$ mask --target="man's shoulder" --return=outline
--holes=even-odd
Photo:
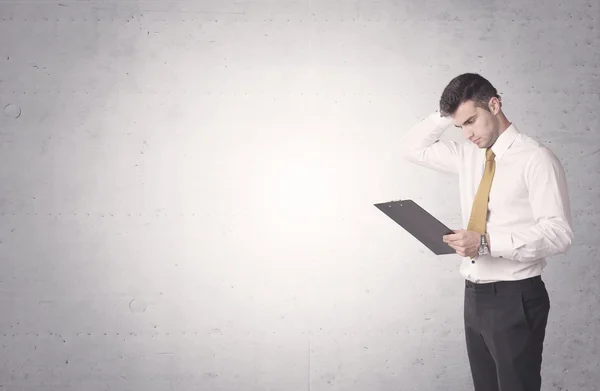
[[[531,156],[538,156],[543,154],[547,154],[554,155],[554,154],[550,146],[543,142],[524,133],[520,133],[517,138],[517,142],[511,147],[516,151]]]
[[[527,135],[522,135],[520,144],[515,152],[520,156],[525,166],[526,171],[533,171],[541,169],[543,170],[550,169],[555,169],[558,167],[562,167],[560,160],[549,145],[541,141]]]

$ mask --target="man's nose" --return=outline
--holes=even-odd
[[[469,139],[473,136],[473,132],[465,127],[463,127],[463,135],[465,139]]]

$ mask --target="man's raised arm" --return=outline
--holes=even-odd
[[[424,119],[412,127],[401,137],[400,146],[404,157],[411,162],[442,172],[452,173],[457,174],[462,151],[460,146],[457,142],[440,140],[441,135],[454,123],[450,116],[442,117],[438,111],[430,114]]]

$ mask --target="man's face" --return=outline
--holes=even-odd
[[[499,121],[493,110],[490,112],[480,107],[476,107],[473,101],[469,100],[460,105],[452,117],[454,119],[456,127],[461,127],[465,138],[476,145],[480,148],[488,148],[495,142],[499,135]]]

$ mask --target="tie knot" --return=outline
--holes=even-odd
[[[495,157],[495,155],[491,148],[488,148],[486,151],[486,161],[493,161]]]

